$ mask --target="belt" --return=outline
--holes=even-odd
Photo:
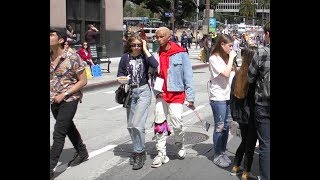
[[[139,87],[144,85],[148,83],[146,82],[142,83],[136,84],[130,84],[130,86],[132,89],[136,88],[140,88]]]

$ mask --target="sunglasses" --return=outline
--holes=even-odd
[[[142,47],[142,44],[132,44],[129,46],[134,47]]]

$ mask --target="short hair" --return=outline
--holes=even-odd
[[[60,40],[61,37],[62,38],[64,39],[64,42],[67,41],[67,30],[66,28],[58,27],[51,26],[50,29],[50,33],[52,32],[56,32],[56,33]]]

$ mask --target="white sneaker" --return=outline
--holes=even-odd
[[[184,159],[186,155],[186,151],[183,147],[182,149],[178,150],[178,155],[179,159]]]
[[[154,159],[152,164],[151,167],[156,168],[161,166],[161,165],[166,163],[169,162],[170,159],[168,158],[169,157],[160,152],[158,152],[158,154]]]
[[[175,144],[177,148],[178,152],[177,154],[179,159],[184,159],[186,155],[186,151],[183,144],[179,142],[176,142]]]

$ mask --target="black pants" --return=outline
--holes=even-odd
[[[236,152],[235,158],[234,161],[234,165],[239,166],[241,165],[241,162],[244,156],[244,171],[250,172],[253,161],[254,152],[257,139],[257,133],[254,120],[251,116],[248,124],[240,123],[239,123],[241,134],[242,141],[241,142]]]
[[[77,110],[78,102],[78,100],[74,100],[76,101],[66,102],[64,101],[59,104],[55,103],[54,102],[51,106],[51,110],[54,117],[56,121],[54,128],[53,137],[53,144],[50,151],[50,169],[54,169],[57,164],[65,143],[65,138],[67,135],[77,152],[82,149],[81,148],[85,147],[82,140],[80,135],[73,121],[73,118]]]

